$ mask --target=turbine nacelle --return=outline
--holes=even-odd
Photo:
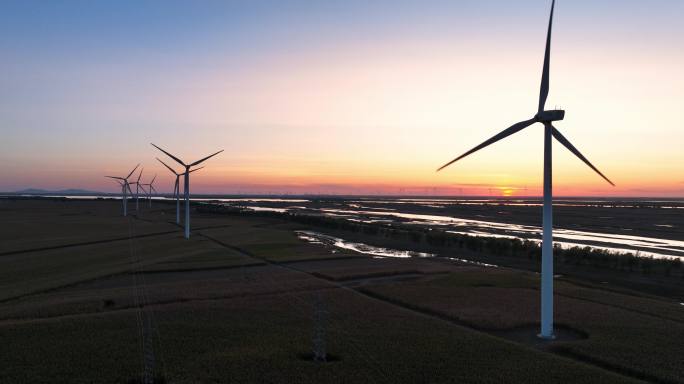
[[[562,120],[564,119],[565,111],[563,110],[545,110],[535,115],[534,120],[537,122],[549,122]]]

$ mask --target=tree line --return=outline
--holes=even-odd
[[[233,207],[209,204],[203,204],[197,208],[206,212],[236,214],[282,219],[308,226],[333,230],[351,232],[371,236],[376,236],[395,241],[409,242],[432,248],[464,249],[474,253],[507,257],[526,258],[532,261],[539,261],[541,257],[541,243],[535,240],[512,238],[501,238],[451,233],[440,229],[425,227],[409,227],[396,224],[355,222],[344,219],[312,214],[304,214],[292,212],[276,212],[243,210]],[[587,246],[579,247],[561,248],[558,244],[554,244],[554,261],[568,265],[593,267],[599,269],[607,269],[632,272],[640,272],[645,275],[656,274],[668,276],[678,272],[684,278],[681,259],[676,257],[668,258],[658,258],[642,255],[638,252],[616,252]]]

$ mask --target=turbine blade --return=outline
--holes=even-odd
[[[176,161],[180,164],[184,166],[186,166],[186,164],[176,157],[172,155],[168,152],[152,143],[151,144],[151,145],[158,149]]]
[[[137,179],[137,182],[139,182],[142,175],[142,173],[144,169],[145,168],[141,168],[141,170]]]
[[[191,167],[199,164],[216,155],[224,151],[225,150],[221,150],[217,152],[202,159],[190,164],[188,167]]]
[[[189,171],[189,173],[193,173],[192,172],[200,170],[201,169],[205,167],[203,165],[202,167],[196,168]]]
[[[538,113],[543,112],[545,107],[545,103],[547,99],[549,91],[549,76],[550,56],[551,40],[552,28],[553,16],[555,4],[555,0],[553,0],[550,15],[547,36],[543,69],[542,77],[541,81],[539,102]]]
[[[557,140],[586,164],[597,173],[610,184],[615,187],[615,184],[610,180],[602,173],[585,157],[571,144],[569,140],[562,135],[556,128],[552,126],[552,133],[553,137]]]
[[[177,172],[168,165],[158,158],[155,158],[161,163],[168,169],[173,173],[177,175]]]
[[[150,185],[156,180],[157,174],[155,174],[155,175],[150,183]]]
[[[438,169],[437,170],[438,172],[457,161],[473,153],[498,141],[520,131],[521,130],[529,126],[535,122],[534,118],[529,120],[523,121],[515,124],[496,135],[477,146],[453,160],[447,163]]]
[[[127,188],[131,195],[133,195],[133,193],[130,187],[129,183],[125,183],[126,188]]]
[[[129,174],[125,179],[127,179],[131,177],[131,176],[140,165],[139,163]]]
[[[105,176],[106,178],[110,178],[120,180],[124,180],[124,178],[120,177],[109,176]]]
[[[150,186],[152,192],[153,190],[156,194],[157,192],[156,188],[154,188],[151,184]]]

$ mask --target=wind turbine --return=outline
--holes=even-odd
[[[554,0],[551,9],[547,35],[538,109],[537,113],[533,118],[515,124],[439,168],[437,172],[459,160],[479,150],[522,130],[535,123],[544,124],[544,183],[542,261],[541,273],[542,277],[541,288],[541,331],[538,336],[545,339],[553,339],[553,255],[552,232],[552,137],[562,144],[575,155],[610,184],[615,185],[592,164],[552,125],[553,121],[564,120],[565,110],[545,110],[545,104],[549,91],[549,69],[552,23],[555,4]]]
[[[141,187],[140,181],[142,174],[144,168],[141,168],[141,170],[138,176],[136,181],[129,184],[135,184],[136,186],[136,191],[135,195],[136,199],[136,212],[140,211],[139,210],[139,191]]]
[[[105,176],[105,177],[117,180],[119,180],[122,187],[123,212],[123,216],[127,216],[127,192],[132,192],[128,180],[135,171],[140,165],[139,163],[126,177]]]
[[[186,164],[182,161],[168,152],[159,147],[152,143],[150,144],[158,149],[173,159],[184,167],[185,167],[184,178],[184,187],[185,209],[185,238],[189,240],[190,232],[190,212],[189,189],[189,178],[190,168],[197,165],[222,152],[224,150],[219,151],[199,160],[189,164]]]
[[[148,198],[149,208],[151,208],[151,197],[153,190],[156,194],[157,192],[158,191],[154,188],[153,184],[156,179],[157,176],[156,173],[152,180],[148,183],[141,184],[141,186],[148,186],[148,188],[146,192],[143,187],[143,191],[147,193]]]
[[[179,182],[180,176],[184,175],[184,173],[179,173],[175,171],[175,170],[158,158],[155,158],[172,172],[176,177],[174,187],[173,197],[176,201],[176,223],[180,225],[180,193],[179,189],[180,187]],[[191,173],[201,169],[205,167],[201,167],[188,171]]]

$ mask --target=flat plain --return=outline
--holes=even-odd
[[[214,382],[277,382],[488,383],[511,382],[618,383],[635,382],[684,383],[684,306],[672,299],[557,277],[556,282],[556,317],[559,338],[545,343],[534,337],[538,326],[539,276],[533,272],[499,267],[488,267],[438,258],[379,258],[300,240],[295,230],[320,230],[274,218],[192,212],[192,238],[186,241],[175,221],[175,205],[155,202],[122,218],[120,203],[112,200],[0,199],[3,230],[0,239],[0,383],[44,382],[142,383],[145,373],[153,373],[156,382],[179,383]],[[315,337],[323,338],[328,361],[318,363],[311,357]]]

